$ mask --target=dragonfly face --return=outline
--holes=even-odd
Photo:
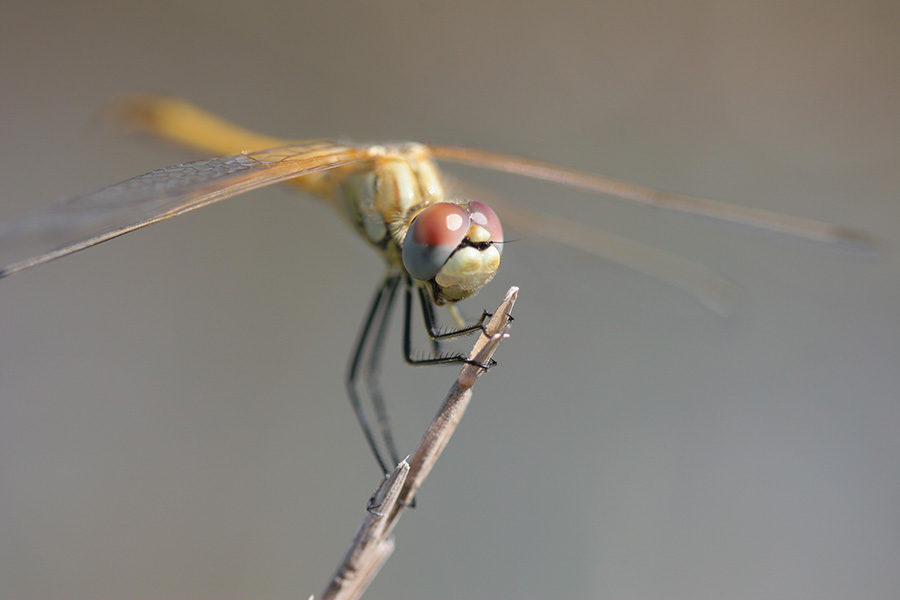
[[[441,305],[448,301],[458,301],[468,297],[493,278],[499,266],[503,239],[502,227],[496,213],[487,205],[478,201],[470,201],[463,206],[444,201],[427,207],[414,216],[404,239],[402,257],[404,267],[413,278],[430,283],[435,304]]]

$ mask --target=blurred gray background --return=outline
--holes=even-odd
[[[121,92],[149,89],[181,95],[247,126],[284,137],[438,141],[524,154],[657,187],[843,224],[868,231],[885,243],[882,261],[866,261],[692,219],[654,212],[536,182],[469,170],[454,171],[517,202],[622,234],[714,268],[744,289],[736,315],[723,319],[674,287],[527,235],[507,248],[498,280],[467,304],[470,315],[495,306],[509,284],[523,288],[513,332],[441,461],[398,529],[398,549],[369,592],[368,598],[896,598],[900,587],[900,234],[900,6],[896,1],[614,2],[156,2],[5,3],[0,21],[0,219],[197,155],[142,139],[117,136],[97,118],[105,102]],[[287,599],[320,592],[339,561],[379,476],[343,393],[345,360],[382,265],[325,206],[277,187],[203,209],[0,282],[0,599]],[[402,448],[412,450],[456,371],[403,366],[395,333],[386,366],[395,423]]]

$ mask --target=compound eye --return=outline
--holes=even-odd
[[[435,277],[453,253],[466,237],[470,223],[470,215],[456,204],[441,202],[427,207],[415,216],[406,235],[402,251],[402,258],[404,266],[411,276],[417,280],[428,281]]]
[[[472,201],[469,206],[469,212],[472,223],[480,226],[489,232],[490,236],[490,241],[498,245],[498,251],[502,252],[503,232],[499,217],[489,206],[482,202],[478,201]]]

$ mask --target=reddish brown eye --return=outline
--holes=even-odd
[[[424,281],[432,279],[440,270],[466,236],[470,222],[470,215],[459,206],[451,203],[441,202],[424,209],[414,219],[406,235],[402,251],[402,258],[405,268],[413,278]]]
[[[498,251],[502,252],[503,232],[499,217],[489,206],[479,201],[471,201],[469,208],[469,212],[471,221],[487,230],[490,234],[491,242],[499,244]]]

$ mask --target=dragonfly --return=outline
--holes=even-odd
[[[701,198],[664,192],[532,159],[471,148],[410,142],[361,145],[328,139],[299,141],[260,134],[226,121],[181,98],[142,92],[122,97],[113,104],[113,114],[128,128],[143,131],[218,158],[197,160],[152,171],[89,193],[69,198],[0,225],[0,279],[200,207],[282,181],[331,203],[350,226],[385,259],[386,271],[372,297],[349,360],[345,379],[347,392],[370,449],[383,472],[400,461],[378,375],[391,312],[403,287],[403,356],[412,366],[472,362],[464,355],[444,350],[445,341],[483,330],[487,312],[474,322],[464,320],[457,305],[488,283],[497,272],[506,241],[498,213],[479,194],[438,170],[437,161],[458,163],[557,183],[587,192],[617,197],[637,204],[705,217],[807,241],[865,251],[872,246],[866,234],[845,227]],[[708,306],[721,310],[728,289],[724,280],[702,267],[549,214],[534,213],[516,205],[503,203],[504,219],[521,229],[629,266],[691,291]],[[423,318],[430,345],[429,353],[414,353],[411,324],[416,303]],[[446,329],[438,323],[437,307],[446,308],[455,325]],[[375,417],[377,433],[366,413]]]

